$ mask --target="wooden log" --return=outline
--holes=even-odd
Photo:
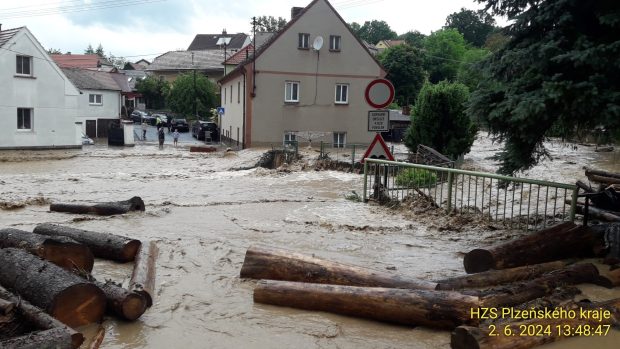
[[[476,324],[480,321],[470,315],[471,308],[477,309],[480,305],[478,298],[461,294],[456,292],[403,289],[347,286],[319,284],[269,280],[260,280],[254,291],[254,302],[311,310],[323,311],[393,323],[413,326],[420,325],[437,328],[453,328],[461,324]]]
[[[549,272],[537,278],[527,281],[489,289],[481,291],[465,291],[464,293],[478,296],[481,302],[484,307],[509,307],[552,294],[557,287],[585,283],[596,283],[599,278],[599,273],[597,268],[591,263],[586,263],[582,264],[574,264],[567,267]]]
[[[123,236],[106,233],[97,232],[79,229],[52,224],[38,224],[33,231],[36,234],[52,236],[59,236],[68,237],[81,243],[89,247],[96,257],[124,262],[133,261],[141,244],[139,240]]]
[[[608,177],[591,174],[587,176],[589,180],[595,182],[603,184],[608,185],[620,184],[620,178]]]
[[[9,339],[0,342],[0,348],[5,349],[74,349],[72,342],[70,333],[63,328],[51,328],[53,329],[44,330],[31,333],[22,336]]]
[[[144,295],[130,291],[118,286],[111,282],[102,283],[100,282],[94,282],[105,294],[107,301],[107,307],[108,311],[126,320],[134,321],[140,317],[147,309],[147,302]]]
[[[29,331],[29,329],[24,322],[19,320],[16,314],[16,306],[14,303],[4,299],[0,299],[0,342],[5,339],[14,337],[18,336]]]
[[[574,262],[570,260],[564,260],[562,261],[556,261],[513,268],[498,270],[489,270],[484,272],[445,279],[437,281],[437,290],[456,290],[468,288],[477,288],[486,287],[520,281],[530,280],[547,272],[560,269]]]
[[[594,193],[595,191],[587,184],[580,180],[579,179],[576,183],[576,186],[584,191],[584,192],[589,193]]]
[[[605,244],[602,234],[593,231],[586,227],[578,226],[570,222],[565,222],[490,248],[482,249],[475,249],[466,254],[464,258],[464,266],[467,273],[475,273],[493,269],[503,269],[531,264],[541,263],[555,260],[578,257],[591,257],[603,252]]]
[[[425,289],[432,290],[436,288],[437,283],[411,278],[405,278],[389,273],[331,261],[282,249],[263,246],[251,246],[246,253],[243,265],[240,272],[240,277],[245,278],[279,280],[340,285],[396,288]]]
[[[136,257],[133,272],[130,280],[129,289],[142,295],[145,297],[147,303],[147,307],[152,307],[155,291],[156,263],[158,252],[157,244],[153,241],[146,243],[142,243],[138,253]]]
[[[609,211],[597,208],[591,205],[588,208],[588,216],[591,218],[597,219],[601,221],[610,222],[620,222],[620,212]],[[585,215],[585,205],[576,204],[576,213],[583,215]]]
[[[614,268],[616,269],[605,270],[601,272],[598,280],[596,283],[601,286],[608,288],[612,288],[620,286],[620,268]]]
[[[145,205],[143,201],[140,197],[132,197],[131,199],[124,201],[100,203],[92,205],[82,204],[75,204],[55,203],[50,205],[50,211],[57,212],[62,212],[80,214],[93,214],[106,216],[111,215],[123,214],[132,211],[145,211]]]
[[[90,346],[89,345],[89,349],[98,349],[103,341],[103,340],[105,336],[105,327],[102,326],[104,325],[100,325],[98,330]]]
[[[607,177],[620,179],[620,173],[616,173],[607,171],[599,170],[587,167],[586,166],[585,171],[586,176],[591,175],[597,175]]]
[[[62,322],[72,327],[84,325],[100,320],[104,314],[106,302],[105,295],[97,286],[62,268],[19,249],[8,248],[0,250],[0,283]]]
[[[15,308],[15,303],[12,302],[4,299],[0,298],[0,315],[5,315],[5,316],[12,313]]]
[[[0,248],[14,247],[22,249],[69,270],[76,269],[88,272],[91,272],[94,264],[94,258],[92,253],[88,246],[83,245],[72,239],[65,237],[52,237],[44,236],[16,229],[6,228],[8,229],[0,229]]]
[[[575,311],[576,316],[572,318],[568,316],[561,316],[557,318],[534,318],[527,320],[506,322],[495,325],[488,325],[483,327],[459,326],[451,333],[451,349],[527,349],[575,336],[579,336],[587,333],[592,336],[596,331],[600,331],[600,336],[606,334],[609,328],[617,326],[620,318],[620,298],[611,301],[591,304],[575,303],[560,308],[567,311],[571,310]],[[600,320],[591,315],[594,313],[582,313],[580,309],[602,312],[606,310],[610,312],[611,316]]]
[[[78,349],[84,341],[84,338],[82,334],[74,330],[51,316],[21,297],[19,297],[0,286],[0,297],[17,304],[17,309],[19,316],[20,316],[35,328],[45,330],[55,328],[63,328],[70,334],[74,349]]]

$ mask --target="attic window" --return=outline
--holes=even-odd
[[[20,75],[24,75],[31,76],[32,74],[32,57],[26,56],[17,55],[16,58],[16,74]]]
[[[299,33],[298,40],[298,48],[301,49],[309,49],[309,40],[310,34],[306,33]]]
[[[341,36],[333,35],[331,35],[330,38],[330,46],[329,50],[337,52],[341,50]]]

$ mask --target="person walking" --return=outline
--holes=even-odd
[[[165,139],[165,133],[163,127],[161,127],[158,132],[159,144],[160,148],[163,148]]]
[[[178,140],[180,135],[177,129],[175,129],[173,135],[174,146],[177,147],[178,143]]]
[[[142,140],[145,141],[146,141],[147,125],[146,121],[143,121],[142,124]]]

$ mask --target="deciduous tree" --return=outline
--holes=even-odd
[[[366,21],[362,27],[357,32],[360,39],[364,40],[369,43],[374,45],[375,44],[382,40],[389,40],[397,38],[397,33],[392,30],[388,24],[384,21],[373,20],[371,21]]]
[[[197,108],[197,113],[204,116],[209,114],[211,109],[217,106],[216,87],[208,78],[201,74],[196,74],[196,81],[194,85],[194,74],[191,73],[181,75],[174,81],[167,99],[167,106],[174,112],[186,116],[193,115],[193,110],[194,96],[196,96]],[[196,87],[194,92],[194,86]]]
[[[283,28],[287,23],[287,19],[280,17],[276,18],[272,16],[261,16],[256,18],[256,32],[276,32]]]
[[[455,29],[444,29],[434,32],[427,37],[424,44],[424,51],[426,54],[426,67],[429,74],[429,80],[434,83],[444,80],[455,81],[462,59],[467,49],[465,41],[462,35]]]
[[[477,47],[483,47],[488,36],[493,30],[495,25],[495,21],[492,16],[483,10],[475,11],[462,8],[459,12],[451,13],[446,19],[446,24],[443,28],[452,28],[458,30],[463,36],[466,41]]]
[[[407,106],[414,101],[424,82],[426,75],[424,68],[424,61],[422,53],[418,50],[408,45],[400,45],[384,50],[379,57],[381,63],[388,73],[386,78],[392,82],[395,88],[396,102],[402,106]]]
[[[551,127],[558,127],[565,130],[602,126],[611,131],[620,129],[620,68],[618,64],[620,55],[620,1],[547,0],[543,1],[497,0],[480,0],[497,15],[506,15],[514,21],[506,30],[511,39],[485,63],[485,74],[489,77],[473,95],[469,104],[468,113],[473,117],[480,117],[485,120],[493,134],[505,141],[505,149],[497,156],[501,161],[500,173],[509,174],[531,167],[547,154],[543,142]]]
[[[400,35],[398,38],[405,41],[408,45],[418,48],[423,48],[426,35],[423,34],[416,30],[417,31],[409,31],[405,33]]]
[[[476,128],[465,112],[465,103],[469,96],[467,88],[464,84],[443,81],[437,84],[425,83],[418,96],[411,118],[412,122],[405,135],[405,143],[410,150],[415,151],[419,143],[428,146],[454,159],[461,155],[469,152],[475,138]]]
[[[151,109],[161,109],[165,107],[166,103],[166,97],[170,89],[169,83],[163,79],[158,78],[153,76],[149,76],[142,80],[138,80],[136,84],[136,88],[138,92],[142,94],[145,99],[146,108]]]

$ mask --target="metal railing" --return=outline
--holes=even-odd
[[[366,203],[370,198],[381,202],[397,200],[405,201],[423,197],[436,207],[445,209],[447,213],[475,213],[489,220],[500,221],[511,227],[531,229],[548,226],[557,222],[574,220],[578,191],[575,185],[552,182],[455,169],[374,159],[366,159],[364,163],[364,180],[363,199]]]

